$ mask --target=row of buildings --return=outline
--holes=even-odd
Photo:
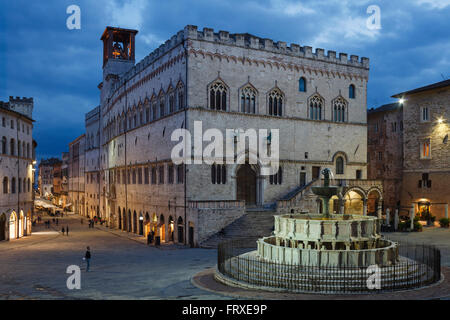
[[[0,137],[1,141],[0,150],[0,241],[17,239],[31,234],[34,194],[33,190],[34,180],[35,149],[37,145],[32,136],[34,122],[32,115],[34,105],[33,98],[24,98],[10,96],[9,101],[5,102],[0,101]]]
[[[63,152],[61,159],[56,158],[42,159],[39,163],[38,186],[38,191],[41,197],[41,198],[52,201],[54,205],[64,208],[68,207],[72,204],[68,202],[68,184],[69,180],[68,169],[68,164],[69,156],[68,152]]]
[[[320,171],[325,167],[333,169],[335,182],[343,187],[341,193],[330,200],[330,207],[337,213],[374,214],[380,217],[385,209],[401,205],[407,207],[418,201],[415,197],[392,200],[391,188],[396,193],[407,189],[384,183],[384,177],[395,177],[379,170],[382,162],[371,163],[372,148],[390,148],[385,140],[373,144],[367,112],[367,84],[369,76],[369,59],[321,49],[313,51],[311,47],[260,38],[249,34],[237,34],[205,28],[201,31],[190,24],[135,65],[135,30],[107,27],[101,38],[103,42],[103,80],[98,86],[100,93],[100,104],[85,115],[85,133],[69,144],[69,176],[68,187],[69,201],[78,214],[105,219],[109,227],[145,235],[152,230],[163,240],[198,245],[244,214],[250,208],[280,212],[321,211],[322,205],[310,188],[321,183]],[[190,163],[176,163],[171,152],[181,141],[171,138],[176,129],[187,129],[194,137],[194,141],[181,140],[185,150],[193,150],[196,143],[205,148],[211,140],[204,136],[195,136],[194,122],[201,122],[203,133],[215,128],[226,136],[227,129],[240,129],[231,134],[235,146],[248,138],[248,129],[263,130],[279,129],[279,171],[271,176],[264,175],[258,149],[249,145],[239,154],[231,154],[231,161],[224,164],[224,158],[214,156],[208,163],[202,153],[193,155]],[[259,137],[261,143],[269,145],[276,142],[268,135]],[[391,165],[388,169],[404,171],[403,163]],[[442,108],[444,119],[448,119],[448,106]],[[402,106],[404,111],[411,100],[406,99]],[[400,139],[402,144],[412,143],[407,139]],[[404,127],[412,123],[403,120]],[[425,165],[421,171],[430,171]]]

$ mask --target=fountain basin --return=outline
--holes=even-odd
[[[304,215],[300,214],[298,215],[285,215],[275,216],[275,222],[274,235],[279,238],[301,241],[310,241],[314,242],[333,241],[345,242],[364,241],[376,239],[380,239],[381,220],[375,217],[356,215],[330,215],[330,218],[324,219],[321,214],[314,214]]]

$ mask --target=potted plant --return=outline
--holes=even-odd
[[[439,220],[440,226],[443,228],[449,228],[450,224],[450,219],[446,218],[443,218]]]

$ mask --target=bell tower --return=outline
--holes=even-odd
[[[107,26],[101,38],[103,42],[103,64],[104,78],[109,74],[118,75],[124,73],[134,66],[135,62],[135,35],[139,32],[136,30],[119,28]]]

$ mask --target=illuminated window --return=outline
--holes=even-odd
[[[431,148],[430,141],[428,140],[423,142],[422,141],[421,148],[421,158],[423,159],[427,159],[431,158]]]

